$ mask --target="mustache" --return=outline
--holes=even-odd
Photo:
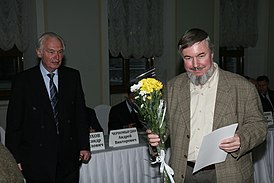
[[[199,71],[205,68],[203,67],[194,67],[190,68],[190,70],[195,71]]]

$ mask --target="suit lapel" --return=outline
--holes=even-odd
[[[225,111],[229,111],[225,109],[231,106],[228,105],[232,99],[230,92],[229,94],[230,86],[230,85],[227,79],[224,74],[224,73],[220,68],[219,70],[219,79],[217,89],[216,99],[215,106],[213,124],[213,130],[214,130],[222,126],[223,122],[222,121],[224,114],[225,116]]]
[[[179,87],[176,91],[180,92],[178,95],[178,102],[179,106],[178,106],[181,112],[183,120],[181,121],[189,121],[189,123],[186,123],[186,126],[189,130],[190,128],[190,85],[189,80],[185,77],[184,78],[183,76],[182,81],[178,87]],[[181,92],[183,91],[185,91],[186,92]],[[187,75],[183,75],[185,76]]]
[[[34,84],[35,88],[38,88],[38,92],[36,92],[38,98],[40,102],[39,102],[42,106],[43,107],[45,112],[50,116],[53,118],[53,113],[49,97],[45,83],[39,67],[38,66],[36,70],[35,68],[35,74],[34,78],[35,78],[33,86]]]
[[[59,67],[58,72],[58,106],[59,114],[63,114],[62,113],[61,111],[63,107],[61,107],[63,102],[62,103],[65,94],[67,93],[63,92],[63,91],[65,87],[64,78],[64,76],[65,78],[64,73],[61,67],[63,66]]]
[[[58,70],[58,96],[59,98],[58,103],[59,113],[62,114],[66,112],[67,111],[62,111],[66,108],[62,107],[65,106],[67,101],[65,101],[69,98],[71,98],[67,96],[70,95],[72,89],[69,82],[72,82],[67,73],[64,69],[62,65]]]

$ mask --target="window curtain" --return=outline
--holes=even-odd
[[[161,56],[163,49],[163,0],[108,0],[108,4],[109,36],[109,48],[111,55],[115,57],[121,54],[123,58],[127,59],[131,57],[136,58],[146,57],[147,58],[154,56]]]
[[[9,50],[14,47],[14,45],[22,52],[23,52],[27,49],[29,41],[28,35],[29,31],[30,24],[29,19],[29,10],[30,4],[28,4],[32,1],[26,0],[0,0],[0,48],[4,50],[5,51]]]
[[[257,21],[257,10],[258,0],[221,0],[220,3],[220,46],[223,47],[252,47],[256,46],[258,36]]]

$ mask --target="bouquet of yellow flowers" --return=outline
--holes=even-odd
[[[154,78],[144,78],[137,83],[139,84],[135,84],[130,88],[132,93],[134,93],[134,100],[135,108],[143,124],[146,129],[150,129],[154,134],[158,134],[160,139],[159,145],[157,147],[157,152],[158,156],[156,157],[156,161],[151,163],[161,163],[160,167],[160,171],[163,175],[164,182],[174,182],[172,176],[174,173],[172,169],[165,163],[165,151],[166,129],[166,123],[165,119],[166,109],[166,104],[163,98],[162,90],[164,85],[159,81]]]

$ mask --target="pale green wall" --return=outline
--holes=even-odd
[[[199,28],[206,30],[209,34],[213,36],[214,34],[214,26],[215,0],[208,0],[204,1],[198,0],[177,0],[177,28],[178,32],[177,36],[178,40],[182,34],[187,30],[194,27]]]
[[[105,78],[108,78],[108,71],[104,71],[108,68],[108,62],[107,57],[101,54],[108,55],[106,44],[106,20],[102,20],[106,17],[106,12],[102,6],[106,6],[105,1],[95,0],[85,0],[77,1],[60,0],[56,1],[46,1],[40,2],[40,11],[44,11],[40,17],[40,27],[38,27],[38,31],[52,31],[61,35],[66,42],[66,48],[65,52],[66,60],[65,65],[79,70],[81,74],[82,83],[85,95],[87,105],[93,107],[102,103],[109,104],[108,87],[108,79],[106,83]]]
[[[269,24],[269,18],[270,18],[268,0],[263,0],[265,1],[259,1],[258,6],[258,10],[257,14],[258,20],[258,38],[256,46],[245,49],[245,75],[247,75],[256,79],[259,75],[268,75],[271,73],[268,73],[267,68],[269,67],[268,60],[268,50],[269,32],[268,28]]]
[[[78,1],[68,0],[30,0],[30,2],[36,1],[36,16],[31,17],[38,20],[34,23],[32,29],[37,30],[30,38],[31,44],[26,55],[27,59],[24,61],[25,69],[36,65],[34,52],[36,37],[45,31],[55,31],[63,36],[67,43],[67,48],[66,52],[67,60],[67,65],[80,70],[82,77],[82,82],[86,98],[87,104],[92,107],[102,103],[109,103],[108,72],[108,52],[107,29],[107,14],[106,5],[107,0],[82,0]],[[217,49],[219,30],[218,26],[219,18],[219,0],[164,0],[164,51],[161,57],[156,59],[156,63],[157,73],[164,82],[173,77],[178,73],[180,60],[176,46],[178,40],[184,31],[192,27],[199,27],[207,30],[213,39]],[[263,0],[258,2],[258,21],[259,37],[257,47],[247,49],[245,55],[245,72],[250,76],[255,77],[262,74],[267,74],[270,78],[271,88],[274,89],[274,15],[274,0]],[[0,113],[6,113],[7,101],[0,101]],[[0,126],[5,126],[5,116],[0,114]],[[215,51],[215,58],[217,58]]]
[[[274,90],[274,10],[274,2],[273,0],[269,0],[269,14],[270,12],[269,21],[269,25],[268,29],[269,31],[268,36],[269,34],[268,49],[268,67],[269,65],[267,72],[270,78],[271,89]]]
[[[37,14],[39,15],[37,21],[37,28],[39,35],[43,30],[50,31],[55,31],[63,36],[67,43],[67,48],[66,52],[67,60],[67,65],[80,70],[82,77],[82,81],[87,103],[88,105],[93,106],[103,103],[110,103],[109,89],[108,84],[108,52],[107,29],[107,9],[106,11],[107,0],[88,0],[74,1],[70,0],[48,1],[36,0],[37,4]],[[215,59],[218,63],[219,7],[219,0],[209,0],[205,1],[197,0],[169,0],[164,2],[164,48],[163,55],[156,59],[157,74],[164,82],[175,76],[182,66],[180,57],[176,49],[177,42],[182,34],[188,29],[194,27],[204,28],[211,36],[214,41],[216,47],[215,54]],[[250,48],[246,50],[245,61],[245,73],[253,77],[262,74],[269,75],[274,82],[274,75],[272,71],[274,65],[271,61],[274,57],[273,48],[274,38],[268,31],[274,30],[272,21],[273,13],[269,10],[273,8],[273,3],[269,0],[259,1],[258,23],[259,27],[259,36],[258,45],[254,48]],[[269,7],[268,11],[264,10]]]
[[[185,33],[184,32],[191,28],[199,28],[203,29],[208,32],[208,33],[211,37],[211,38],[214,42],[215,35],[215,31],[214,33],[215,27],[215,10],[216,12],[215,5],[215,0],[208,0],[204,1],[198,0],[176,0],[176,10],[177,14],[176,19],[176,45],[181,36]],[[178,53],[177,56],[177,67],[178,65],[177,71],[183,71],[182,67],[183,67],[181,58]],[[214,55],[218,55],[218,52],[217,54]]]

